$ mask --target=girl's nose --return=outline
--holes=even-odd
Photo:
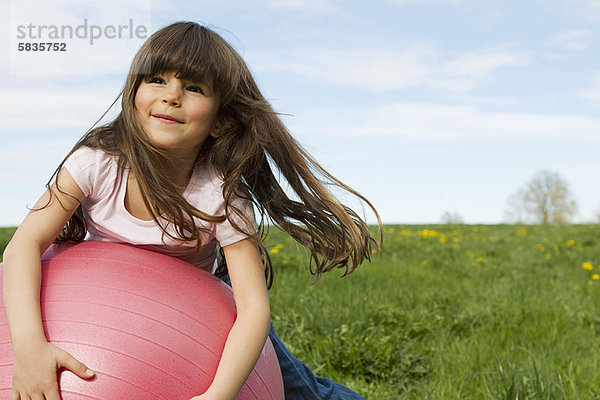
[[[175,87],[174,89],[167,91],[163,96],[162,102],[166,104],[175,105],[175,106],[180,104],[180,97],[179,92]]]

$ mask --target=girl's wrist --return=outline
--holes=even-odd
[[[14,335],[18,337],[12,338],[14,352],[16,353],[33,351],[32,350],[48,344],[47,337],[34,334],[30,335]]]
[[[229,393],[228,395],[225,391],[220,391],[213,386],[210,386],[208,390],[199,397],[203,400],[230,400],[228,399],[234,400],[235,396],[232,397]]]

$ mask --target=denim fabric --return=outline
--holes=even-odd
[[[367,400],[348,388],[331,380],[321,377],[316,377],[306,365],[291,355],[289,351],[276,334],[272,324],[271,325],[269,336],[277,355],[281,370],[284,386],[285,400],[344,400],[348,399],[355,400]]]
[[[281,340],[275,333],[273,325],[271,324],[269,336],[277,355],[281,370],[284,385],[285,399],[288,400],[367,400],[350,389],[329,379],[321,377],[316,377],[310,369],[303,363],[299,360],[293,357]],[[231,285],[229,278],[226,274],[222,279],[226,284]]]

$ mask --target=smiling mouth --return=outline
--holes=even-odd
[[[183,122],[177,120],[171,117],[165,115],[161,115],[157,114],[158,115],[153,115],[151,116],[162,122],[172,124],[177,123],[182,124]]]

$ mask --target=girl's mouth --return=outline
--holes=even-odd
[[[179,124],[184,123],[170,116],[162,114],[153,114],[152,116],[157,119],[164,123],[171,124]]]

